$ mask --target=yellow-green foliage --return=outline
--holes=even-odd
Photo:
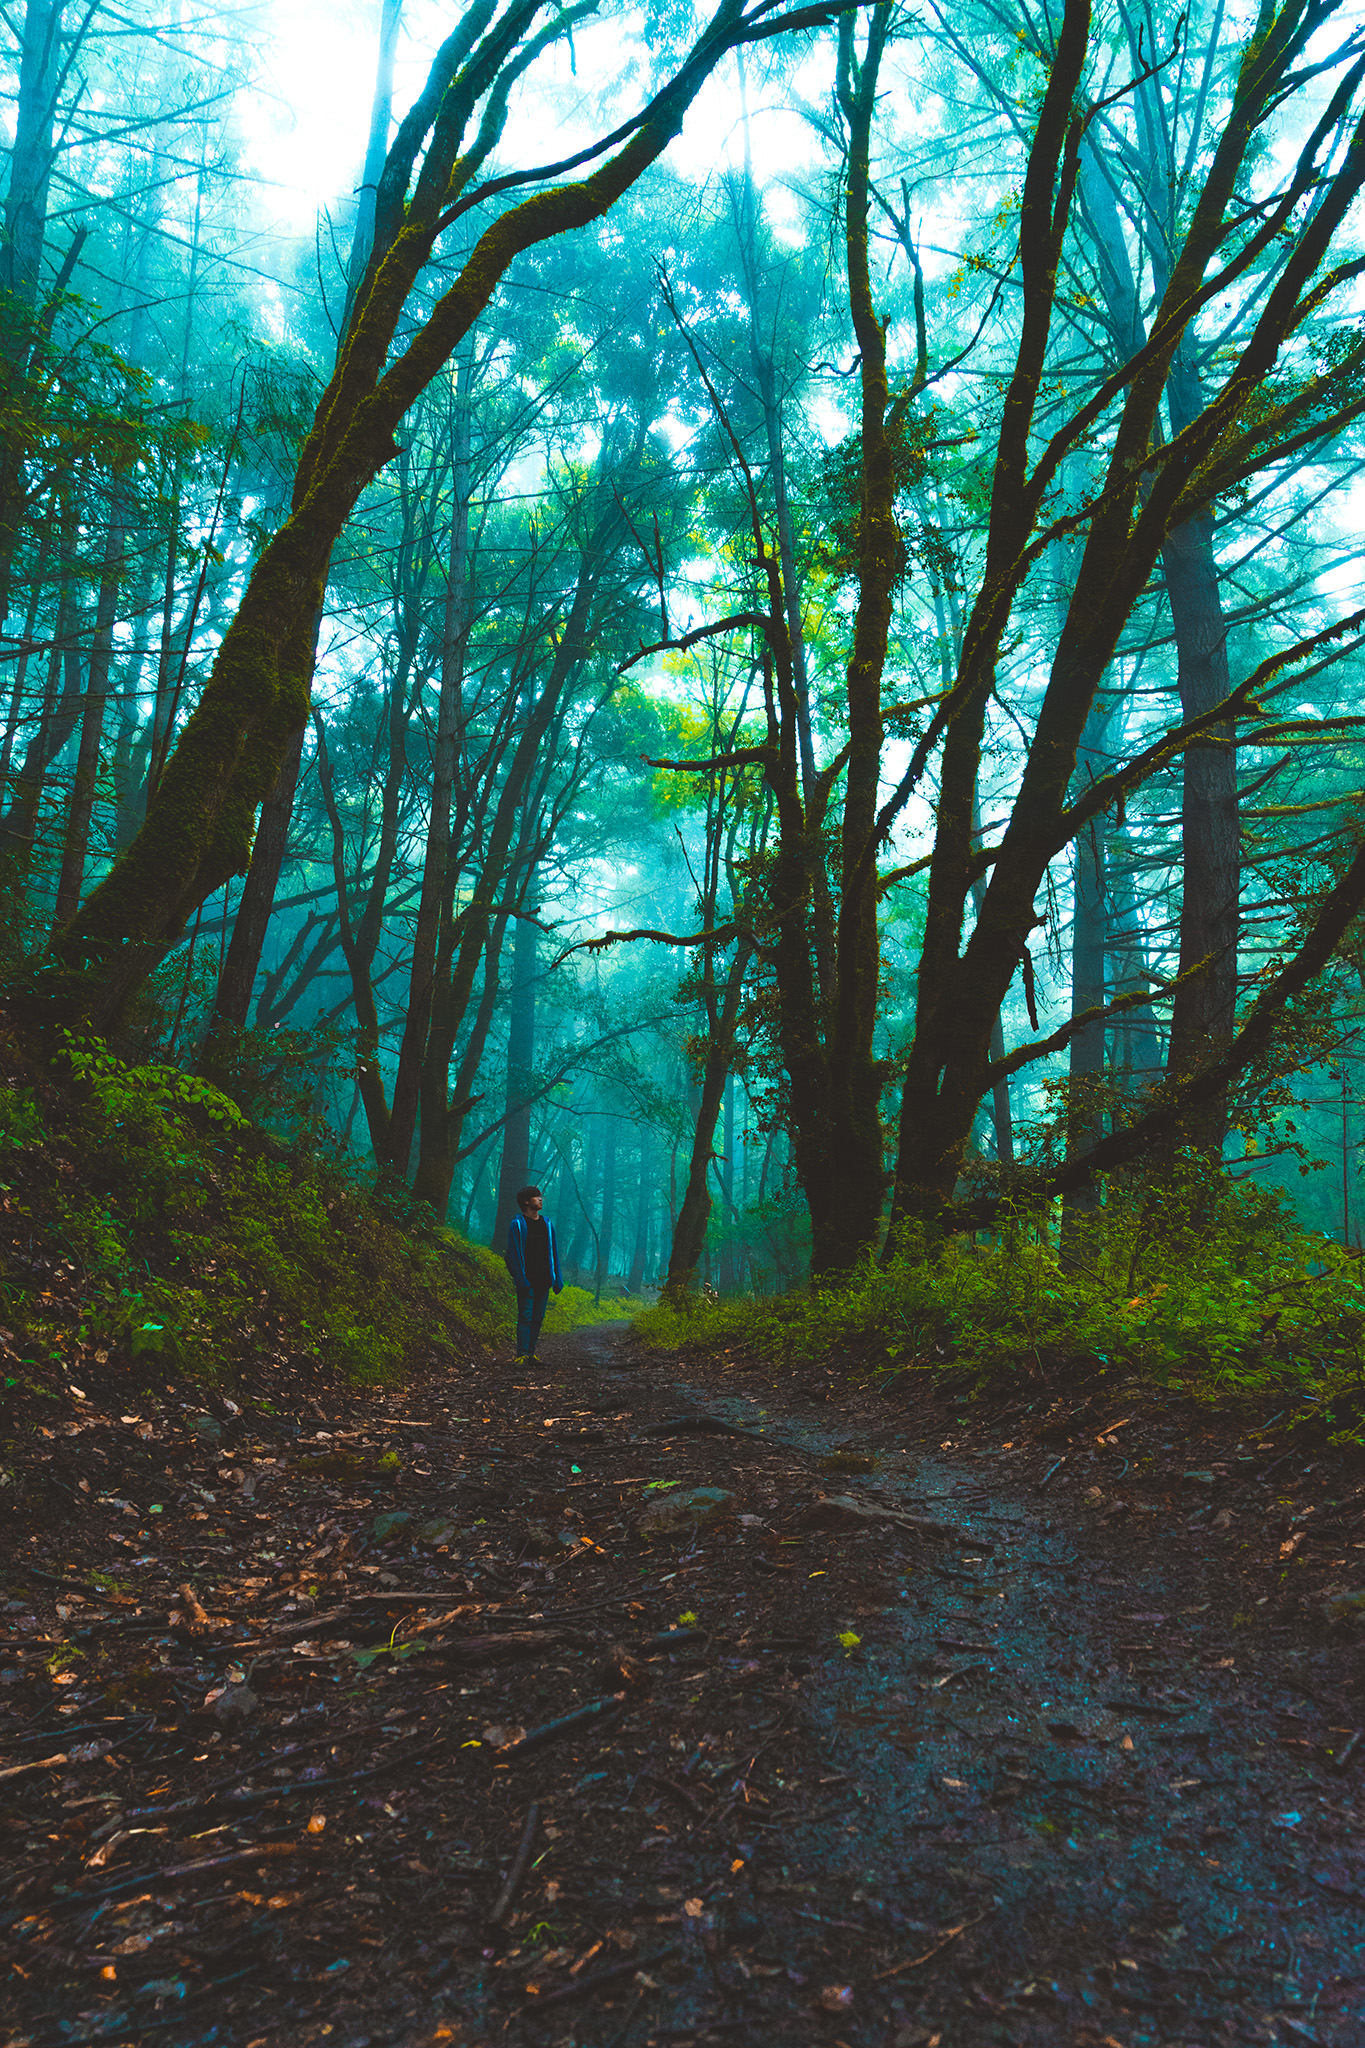
[[[846,1283],[770,1299],[691,1300],[680,1309],[664,1302],[637,1317],[635,1331],[649,1345],[744,1349],[795,1366],[843,1358],[866,1370],[890,1374],[915,1369],[966,1368],[982,1378],[1079,1361],[1129,1369],[1208,1399],[1287,1388],[1307,1394],[1353,1432],[1364,1384],[1365,1293],[1360,1260],[1329,1240],[1299,1231],[1273,1200],[1224,1182],[1211,1189],[1167,1188],[1159,1200],[1118,1198],[1091,1228],[1088,1244],[1064,1258],[1044,1230],[1022,1227],[991,1241],[908,1239],[884,1267],[870,1263]]]
[[[578,1328],[607,1321],[628,1320],[640,1313],[644,1305],[640,1300],[622,1296],[604,1296],[598,1304],[589,1290],[567,1284],[559,1296],[551,1296],[544,1324],[545,1335],[563,1334]]]
[[[391,1380],[409,1369],[511,1337],[515,1296],[500,1260],[445,1230],[419,1233],[403,1228],[334,1160],[318,1154],[281,1157],[211,1084],[162,1065],[128,1067],[96,1042],[68,1042],[56,1065],[62,1084],[0,1087],[0,1175],[10,1244],[24,1240],[44,1253],[35,1263],[6,1256],[0,1288],[0,1314],[20,1358],[42,1366],[107,1354],[114,1363],[149,1360],[208,1381],[279,1360],[311,1361],[361,1383]]]

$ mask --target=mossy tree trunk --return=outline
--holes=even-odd
[[[880,65],[893,10],[884,0],[873,9],[861,62],[856,55],[853,18],[847,16],[840,27],[839,96],[849,131],[845,198],[845,245],[850,307],[861,367],[861,438],[859,474],[858,599],[846,685],[847,748],[841,834],[841,889],[836,930],[836,995],[827,1058],[826,1214],[813,1252],[817,1272],[848,1269],[878,1239],[886,1177],[880,1107],[882,1071],[874,1052],[880,973],[878,917],[879,785],[883,750],[882,691],[895,585],[904,560],[896,517],[884,324],[873,300],[869,256],[869,157]]]
[[[839,2],[746,20],[743,0],[723,0],[687,58],[622,139],[620,131],[563,165],[568,171],[622,143],[594,172],[512,204],[483,230],[449,288],[395,353],[395,338],[411,294],[442,236],[475,200],[474,183],[503,130],[509,93],[538,55],[592,11],[588,0],[562,10],[538,29],[539,0],[518,0],[495,20],[496,0],[476,0],[436,54],[426,84],[396,133],[376,196],[374,244],[333,377],[319,404],[297,471],[290,516],[259,557],[198,704],[166,765],[140,832],[55,943],[58,989],[97,1025],[109,1025],[206,897],[248,866],[256,810],[275,785],[292,736],[308,717],[313,669],[313,627],[323,602],[332,550],[362,491],[396,453],[394,433],[408,410],[446,363],[521,251],[599,219],[659,156],[680,129],[687,109],[723,54],[741,43],[832,19]],[[76,996],[65,978],[73,969],[81,976]],[[531,178],[492,181],[494,191]],[[465,139],[481,106],[472,141]]]

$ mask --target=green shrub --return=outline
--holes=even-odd
[[[772,1299],[690,1299],[680,1307],[663,1302],[636,1317],[635,1332],[649,1345],[741,1349],[797,1368],[840,1358],[875,1374],[963,1368],[983,1381],[1023,1371],[1044,1372],[1078,1362],[1125,1368],[1208,1400],[1279,1389],[1308,1395],[1345,1434],[1355,1434],[1365,1390],[1360,1350],[1365,1329],[1365,1293],[1360,1260],[1329,1239],[1300,1231],[1280,1198],[1221,1178],[1209,1184],[1192,1168],[1179,1170],[1161,1190],[1117,1191],[1086,1227],[1079,1249],[1064,1256],[1038,1222],[1025,1219],[988,1241],[907,1236],[885,1266],[867,1262],[849,1281]]]
[[[0,1171],[9,1219],[45,1257],[7,1260],[0,1282],[0,1315],[21,1358],[50,1366],[93,1354],[95,1360],[219,1381],[270,1359],[310,1360],[359,1384],[391,1383],[412,1367],[512,1337],[516,1300],[501,1262],[448,1230],[403,1228],[336,1156],[264,1140],[233,1101],[210,1082],[158,1063],[128,1066],[97,1041],[66,1038],[53,1064],[60,1083],[0,1091]]]
[[[589,1290],[568,1284],[559,1296],[551,1296],[544,1324],[545,1335],[564,1334],[578,1328],[607,1321],[629,1320],[641,1311],[642,1305],[639,1300],[624,1296],[609,1296],[604,1293],[599,1303]]]

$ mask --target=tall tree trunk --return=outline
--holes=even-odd
[[[35,635],[47,572],[52,551],[53,524],[50,520],[45,525],[41,536],[37,561],[29,590],[29,598],[17,659],[3,741],[0,745],[0,810],[7,806],[14,747],[23,713],[30,665],[35,649]]]
[[[516,1209],[516,1194],[529,1181],[531,1110],[529,1098],[534,1082],[534,1047],[538,973],[537,954],[538,930],[534,921],[533,906],[523,903],[523,913],[518,922],[512,953],[512,979],[509,997],[505,1113],[493,1240],[496,1249]]]
[[[710,1177],[715,1148],[715,1132],[734,1055],[734,1036],[746,973],[754,950],[748,942],[740,939],[727,977],[714,1029],[709,1036],[695,1112],[694,1132],[686,1187],[673,1232],[665,1288],[668,1299],[680,1301],[692,1284],[706,1244],[711,1204]]]
[[[113,648],[113,630],[124,568],[129,519],[123,484],[114,481],[78,750],[55,908],[55,922],[61,926],[76,912],[83,883],[97,778],[99,770]]]
[[[553,1213],[562,1260],[576,1225],[578,1214],[571,1160],[572,1138],[561,1132],[554,1138],[554,1154],[557,1164]]]
[[[405,617],[385,712],[386,754],[377,842],[369,885],[359,917],[353,923],[346,878],[344,822],[337,803],[321,714],[315,713],[319,778],[331,829],[340,941],[350,976],[358,1030],[357,1061],[363,1102],[376,1161],[382,1168],[389,1160],[389,1111],[379,1054],[381,1036],[374,982],[374,966],[383,932],[391,876],[398,849],[402,787],[406,776],[406,734],[411,711],[408,689],[415,649],[415,621]]]
[[[587,654],[600,573],[616,522],[605,516],[584,540],[573,600],[554,651],[550,671],[522,725],[497,801],[480,871],[469,902],[457,915],[454,905],[455,877],[447,860],[431,1019],[419,1080],[421,1128],[414,1192],[443,1215],[474,1074],[447,1099],[449,1066],[493,920],[495,899],[503,892],[512,866],[514,835],[539,752],[572,679]]]
[[[821,802],[810,715],[809,682],[802,600],[786,471],[783,412],[773,346],[766,346],[761,336],[763,305],[760,274],[758,195],[752,168],[750,126],[743,51],[737,53],[744,140],[744,165],[736,225],[749,318],[750,355],[763,414],[787,628],[790,644],[801,785],[808,820],[820,814]],[[824,853],[818,833],[813,831],[807,850],[812,904],[812,941],[823,1004],[832,1005],[835,987],[835,917]]]
[[[823,1209],[812,1209],[814,1270],[846,1270],[878,1237],[886,1178],[880,1103],[882,1072],[873,1052],[879,989],[877,822],[883,738],[881,695],[895,584],[904,558],[894,510],[895,486],[887,414],[886,330],[872,298],[869,253],[869,153],[881,53],[890,22],[891,7],[880,0],[870,17],[861,67],[855,63],[854,15],[844,15],[840,27],[840,94],[850,132],[844,217],[850,305],[861,365],[861,428],[858,554],[859,594],[846,690],[849,733],[842,828],[842,886],[836,935],[837,996],[828,1061],[829,1125]]]
[[[569,1263],[576,1272],[582,1273],[587,1267],[589,1253],[593,1252],[593,1267],[596,1263],[595,1247],[596,1235],[591,1219],[591,1206],[596,1198],[596,1187],[600,1175],[603,1135],[600,1119],[594,1119],[589,1129],[582,1174],[577,1183],[577,1200],[578,1218],[569,1254]]]
[[[392,114],[394,65],[404,0],[380,0],[379,46],[368,136],[357,205],[357,213],[347,271],[347,294],[341,326],[343,338],[373,249],[379,183],[388,153]]]
[[[60,510],[60,578],[55,628],[40,719],[15,780],[12,804],[0,828],[0,842],[8,844],[17,877],[26,877],[33,856],[42,797],[48,770],[66,745],[79,715],[83,691],[75,585],[77,565],[75,555],[79,525],[79,489],[76,503],[66,499]]]
[[[1178,984],[1173,1001],[1168,1071],[1178,1077],[1223,1048],[1235,1024],[1241,859],[1235,731],[1225,725],[1185,753],[1182,766],[1182,897]],[[1176,643],[1181,711],[1186,720],[1207,711],[1228,695],[1230,677],[1211,514],[1203,513],[1168,534],[1160,554]],[[1107,168],[1088,141],[1083,161],[1082,190],[1097,252],[1100,282],[1119,351],[1131,354],[1143,341],[1141,311],[1118,206]],[[1173,436],[1191,424],[1203,408],[1203,397],[1187,338],[1173,356],[1166,394]],[[1155,180],[1155,161],[1149,165],[1159,281],[1165,284],[1176,225],[1168,213],[1172,197]],[[1228,1121],[1226,1092],[1203,1105],[1185,1137],[1220,1157]],[[1149,148],[1155,148],[1156,128],[1149,120],[1143,130]]]
[[[1182,891],[1179,956],[1181,982],[1174,994],[1168,1062],[1171,1075],[1181,1075],[1223,1051],[1235,1027],[1241,874],[1241,848],[1235,729],[1224,724],[1184,754],[1182,785]],[[1227,695],[1231,685],[1211,515],[1203,514],[1172,532],[1162,550],[1162,564],[1178,654],[1178,683],[1182,713],[1187,719],[1213,708]],[[1221,1158],[1228,1124],[1226,1090],[1201,1107],[1185,1136],[1216,1160]],[[1170,382],[1171,424],[1176,433],[1199,411],[1201,401],[1193,371],[1178,360]]]
[[[1106,1000],[1106,953],[1108,926],[1103,821],[1096,819],[1073,842],[1073,913],[1071,959],[1071,1014],[1102,1007]],[[1093,1149],[1104,1134],[1104,1117],[1097,1098],[1105,1067],[1106,1025],[1100,1020],[1075,1032],[1069,1046],[1066,1156],[1071,1160]],[[1105,737],[1109,721],[1109,709],[1097,698],[1086,724],[1079,751],[1078,776],[1082,788],[1106,772]],[[1063,1198],[1062,1231],[1064,1246],[1080,1219],[1098,1207],[1099,1190],[1089,1184],[1070,1192]]]
[[[1111,911],[1110,948],[1113,963],[1111,977],[1115,995],[1135,994],[1151,986],[1146,939],[1131,866],[1134,853],[1124,832],[1116,832],[1110,842]],[[1119,1051],[1115,1064],[1127,1071],[1130,1086],[1136,1093],[1151,1088],[1160,1077],[1163,1065],[1163,1051],[1157,1023],[1150,1006],[1142,1003],[1124,1011],[1114,1030]]]
[[[218,982],[205,1053],[205,1068],[214,1069],[223,1055],[229,1033],[246,1027],[252,994],[288,844],[291,819],[301,766],[304,732],[301,726],[291,739],[275,784],[263,805],[252,854],[223,967]]]
[[[246,1025],[252,992],[288,846],[293,806],[297,791],[305,730],[302,721],[287,740],[278,773],[262,806],[238,912],[216,995],[208,1034],[209,1059],[216,1038],[221,1038],[226,1028],[241,1029]],[[348,292],[342,328],[343,336],[373,244],[376,193],[387,150],[392,116],[393,65],[403,0],[381,0],[380,45],[370,125],[348,272]]]
[[[415,1132],[423,1069],[432,1017],[442,905],[451,882],[446,870],[452,857],[451,814],[462,712],[462,695],[471,615],[470,508],[472,493],[471,448],[471,399],[474,371],[473,345],[462,349],[455,382],[455,415],[453,427],[452,510],[436,735],[432,750],[432,783],[420,897],[414,934],[407,1006],[394,1086],[390,1136],[390,1165],[400,1177],[407,1174]]]
[[[651,1127],[641,1122],[639,1129],[639,1174],[634,1245],[627,1280],[627,1292],[633,1298],[639,1295],[643,1285],[648,1254],[649,1224],[652,1205],[653,1135]]]
[[[480,999],[457,1073],[453,1093],[449,1084],[449,1067],[467,1003],[455,960],[458,938],[451,906],[447,904],[446,928],[437,962],[437,990],[428,1045],[421,1076],[421,1121],[418,1163],[412,1187],[418,1199],[428,1202],[439,1218],[446,1213],[465,1120],[474,1099],[472,1092],[496,1007],[500,959],[508,918],[506,909],[494,915],[470,975],[482,959],[483,979]]]
[[[680,1301],[693,1282],[705,1248],[712,1203],[710,1184],[716,1127],[721,1111],[729,1062],[729,1050],[717,1048],[708,1054],[703,1071],[686,1187],[672,1240],[665,1291],[668,1298]]]
[[[619,1125],[614,1115],[605,1119],[602,1149],[602,1188],[596,1271],[596,1296],[598,1300],[610,1275],[616,1217],[617,1169],[619,1146]]]

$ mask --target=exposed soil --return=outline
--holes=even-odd
[[[750,1362],[660,1359],[611,1326],[548,1343],[543,1371],[474,1364],[385,1401],[314,1390],[306,1418],[171,1391],[119,1413],[113,1385],[53,1408],[16,1483],[47,1520],[3,1556],[0,1711],[10,2048],[100,2042],[262,2048],[279,2038],[331,2048],[489,2041],[601,2048],[735,2040],[866,2048],[1308,2042],[1354,2048],[1365,2038],[1362,1629],[1351,1596],[1365,1585],[1365,1475],[1345,1453],[1157,1399],[1033,1386],[1005,1407],[959,1409],[950,1388],[799,1389]]]

